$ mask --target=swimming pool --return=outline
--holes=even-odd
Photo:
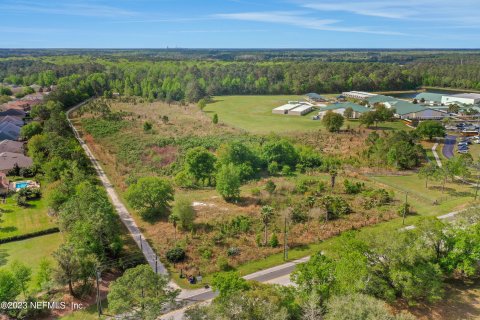
[[[28,187],[29,183],[27,182],[16,182],[15,184],[15,188],[18,189],[22,189]]]

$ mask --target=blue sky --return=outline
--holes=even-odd
[[[229,48],[480,48],[480,0],[316,0],[100,0],[44,0],[40,1],[26,0],[0,0],[0,48]]]

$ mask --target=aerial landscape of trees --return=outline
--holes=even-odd
[[[210,109],[222,95],[289,95],[309,92],[338,93],[347,90],[409,90],[424,86],[456,87],[480,89],[480,57],[468,53],[460,65],[455,52],[421,53],[386,52],[383,56],[374,53],[354,52],[347,59],[344,52],[287,52],[281,57],[274,51],[246,57],[239,52],[158,52],[162,59],[149,50],[115,55],[105,54],[109,50],[82,56],[34,54],[20,59],[0,57],[0,82],[6,85],[38,85],[49,92],[44,101],[32,108],[29,123],[20,130],[35,172],[48,187],[44,202],[63,239],[52,255],[52,261],[43,261],[37,270],[16,262],[0,270],[0,300],[35,299],[41,294],[50,295],[53,287],[78,299],[92,296],[96,271],[113,271],[108,294],[109,312],[153,320],[174,304],[178,292],[168,287],[169,278],[158,275],[129,247],[131,241],[120,224],[116,212],[67,121],[66,110],[77,103],[91,99],[71,116],[87,145],[99,155],[99,161],[157,255],[183,287],[190,275],[201,276],[220,294],[211,304],[188,309],[186,319],[353,319],[361,313],[365,319],[410,320],[413,316],[401,310],[439,303],[453,281],[477,281],[480,257],[478,209],[461,212],[453,223],[422,217],[432,210],[450,211],[466,204],[475,172],[473,157],[464,154],[441,160],[444,166],[438,166],[428,154],[432,140],[445,137],[445,128],[439,121],[423,121],[415,128],[404,127],[394,116],[395,110],[378,103],[358,119],[352,119],[352,108],[344,116],[328,111],[313,131],[260,134],[230,125],[227,117]],[[291,276],[294,288],[250,282],[239,276],[260,266],[241,268],[248,263],[280,264],[287,249],[295,252],[294,257],[312,254],[309,261],[297,265]],[[409,178],[412,186],[433,193],[432,199],[419,196],[412,202],[403,199],[405,190],[387,180],[397,176]],[[22,204],[42,195],[40,190],[18,191],[17,202]],[[368,178],[374,170],[385,172],[387,182]],[[407,230],[400,226],[406,215],[416,227]],[[10,88],[0,86],[0,96],[11,97]],[[9,309],[10,316],[20,318],[29,316]],[[442,207],[436,199],[454,199]],[[19,170],[13,175],[27,177],[29,172]]]

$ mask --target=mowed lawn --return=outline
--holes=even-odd
[[[444,192],[442,192],[442,183],[439,181],[430,181],[427,189],[425,186],[425,180],[418,177],[417,173],[404,176],[382,176],[370,177],[371,180],[395,190],[397,198],[404,199],[408,191],[408,201],[412,206],[414,211],[420,215],[437,216],[456,210],[465,208],[474,204],[474,195],[475,191],[473,186],[457,182],[451,182],[450,180],[446,183]],[[436,200],[439,204],[433,204]]]
[[[56,226],[54,218],[48,216],[48,207],[45,200],[44,195],[40,200],[29,201],[29,207],[25,208],[20,207],[17,205],[12,197],[7,198],[6,204],[0,203],[1,216],[0,220],[0,239],[31,233],[51,228]]]
[[[56,233],[54,234],[46,235],[24,240],[11,242],[0,245],[0,268],[8,267],[13,261],[17,260],[32,268],[33,274],[31,286],[35,283],[36,275],[39,263],[43,257],[53,262],[52,254],[60,245],[63,242],[62,233]]]
[[[293,132],[315,130],[325,130],[320,121],[312,120],[312,116],[318,114],[318,110],[303,116],[295,116],[272,114],[272,109],[292,101],[304,100],[302,96],[295,96],[275,95],[273,96],[263,95],[261,96],[218,96],[213,98],[213,102],[207,105],[204,111],[212,118],[214,113],[218,114],[219,121],[238,128],[254,133],[268,133],[272,132],[276,133]],[[392,129],[403,129],[408,130],[409,128],[399,121],[379,124],[379,129],[391,130]],[[345,121],[344,128],[355,128],[359,126],[359,121]]]

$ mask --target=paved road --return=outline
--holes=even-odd
[[[437,148],[439,144],[437,143],[435,143],[432,148],[433,149],[431,149],[437,164],[437,166],[441,168],[442,166],[442,164],[437,152],[436,149]]]
[[[283,285],[291,285],[289,277],[292,272],[298,264],[308,261],[310,257],[309,256],[277,266],[250,274],[243,277],[248,280],[254,280],[260,282]],[[207,303],[218,294],[209,289],[197,289],[199,290],[183,291],[177,299],[184,302],[183,308],[172,311],[166,314],[162,315],[160,319],[169,319],[177,320],[182,319],[185,310],[192,305],[199,303]]]
[[[75,106],[67,111],[67,119],[73,131],[76,138],[79,142],[96,171],[98,177],[106,190],[109,197],[121,220],[128,230],[134,240],[142,251],[142,252],[152,269],[160,274],[168,275],[168,272],[164,265],[157,258],[155,253],[142,234],[140,230],[126,208],[120,200],[114,188],[101,166],[99,162],[95,157],[76,129],[71,122],[70,117],[71,112],[77,109],[89,101],[88,100]]]
[[[443,155],[448,159],[452,158],[454,155],[454,149],[456,141],[456,136],[448,135],[447,136],[445,139],[444,145],[442,151]]]

